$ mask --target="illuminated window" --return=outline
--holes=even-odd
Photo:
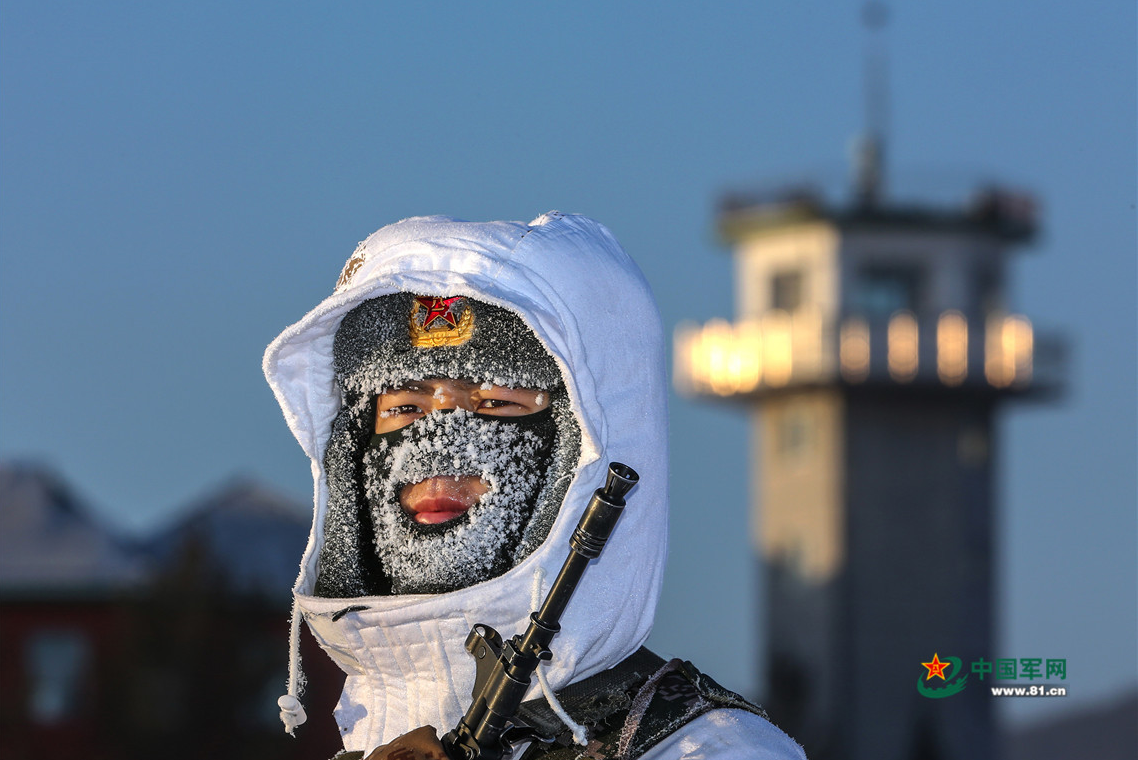
[[[81,696],[90,656],[88,640],[80,631],[66,629],[40,630],[25,642],[25,659],[30,685],[28,696],[29,716],[33,722],[43,725],[57,724],[74,718],[79,712]]]
[[[905,311],[896,314],[889,320],[887,334],[887,357],[890,376],[900,382],[909,382],[915,378],[919,367],[919,334],[917,322],[911,312]]]
[[[952,386],[960,385],[967,377],[968,369],[968,327],[966,319],[959,311],[949,310],[940,316],[937,323],[937,367],[938,375],[945,384]]]

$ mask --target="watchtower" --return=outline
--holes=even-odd
[[[723,200],[718,229],[735,257],[737,319],[676,330],[675,380],[682,393],[731,399],[752,408],[752,529],[768,583],[766,701],[774,720],[804,744],[812,760],[984,759],[995,752],[990,697],[978,684],[948,699],[931,700],[917,692],[916,682],[934,653],[957,656],[965,663],[992,656],[992,551],[996,541],[993,496],[996,409],[1005,398],[1038,396],[1061,387],[1062,355],[1057,340],[1038,339],[1028,318],[1009,312],[1005,288],[1008,251],[1031,240],[1037,225],[1032,200],[1021,193],[981,188],[962,208],[882,203],[879,186],[862,172],[855,199],[845,206],[830,205],[814,192],[792,191]],[[863,164],[879,178],[878,152]]]
[[[1006,256],[1013,246],[1030,240],[1035,229],[1032,202],[1022,195],[984,189],[963,209],[886,205],[863,198],[847,207],[834,207],[807,193],[724,201],[718,223],[735,256],[737,319],[679,328],[675,339],[675,378],[680,391],[743,402],[753,410],[753,532],[768,582],[766,703],[776,721],[804,744],[811,759],[991,758],[994,742],[990,696],[976,686],[949,699],[929,700],[915,686],[932,654],[959,656],[964,663],[992,656],[992,560],[994,540],[994,413],[1003,399],[1059,388],[1059,357],[1036,338],[1029,319],[1009,312],[1005,294]]]
[[[1032,240],[1037,228],[1035,202],[1026,194],[983,186],[955,205],[888,201],[884,188],[885,48],[877,34],[885,24],[885,6],[870,1],[865,8],[867,130],[857,152],[852,198],[843,205],[807,189],[726,197],[719,208],[718,231],[734,253],[737,319],[676,329],[674,379],[682,393],[730,400],[750,407],[752,424],[752,534],[767,583],[765,703],[774,721],[803,743],[811,760],[988,760],[996,754],[991,695],[979,681],[946,698],[930,699],[916,688],[933,656],[959,658],[958,679],[979,658],[992,659],[994,504],[996,411],[1006,399],[1052,395],[1061,387],[1063,358],[1059,341],[1037,337],[1029,319],[1010,312],[1006,286],[1008,253]]]

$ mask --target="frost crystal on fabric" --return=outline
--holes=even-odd
[[[348,393],[375,394],[409,381],[436,378],[464,379],[501,386],[549,390],[562,382],[556,363],[537,337],[517,315],[505,309],[473,299],[467,299],[467,305],[473,312],[473,336],[460,346],[416,347],[412,345],[408,325],[415,296],[410,293],[397,293],[364,301],[345,316],[334,338],[334,367],[342,389]]]
[[[375,527],[377,552],[396,594],[443,593],[494,577],[513,565],[513,552],[532,513],[537,494],[546,474],[553,437],[552,419],[548,411],[519,417],[492,417],[459,410],[432,413],[395,432],[375,436],[364,458],[364,478]],[[490,489],[462,516],[438,525],[423,525],[413,521],[400,504],[400,490],[431,477],[478,476]]]
[[[360,519],[367,513],[362,490],[361,463],[363,448],[372,433],[375,406],[369,398],[348,396],[333,423],[332,432],[324,457],[329,493],[327,511],[324,521],[324,541],[321,549],[315,591],[318,596],[342,598],[390,593],[390,583],[383,571],[375,551],[374,532],[370,519]]]

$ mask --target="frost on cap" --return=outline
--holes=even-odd
[[[333,348],[334,368],[343,391],[368,395],[378,393],[408,381],[440,377],[486,382],[499,386],[550,389],[561,383],[561,377],[555,361],[536,336],[517,315],[503,308],[468,298],[463,300],[473,317],[472,337],[459,345],[417,346],[412,343],[411,316],[417,297],[409,293],[396,293],[363,301],[345,316],[335,336]]]

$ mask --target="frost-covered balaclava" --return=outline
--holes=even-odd
[[[363,301],[343,318],[333,344],[334,367],[343,400],[325,454],[329,499],[315,592],[317,596],[350,597],[384,594],[444,593],[494,578],[524,559],[543,541],[553,523],[579,454],[580,434],[556,362],[519,316],[504,308],[460,296],[440,298],[398,293]],[[429,378],[451,378],[502,386],[536,389],[550,394],[547,410],[520,417],[492,417],[459,410],[433,412],[400,429],[374,435],[375,396],[404,383]],[[461,517],[438,525],[420,525],[407,515],[398,501],[402,487],[431,477],[474,475],[489,485],[489,491]]]

